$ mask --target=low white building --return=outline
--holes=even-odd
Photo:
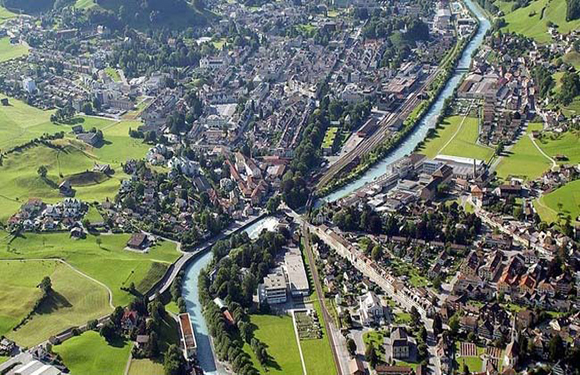
[[[375,324],[380,324],[384,323],[387,311],[385,306],[383,306],[380,300],[373,291],[369,291],[367,294],[359,299],[359,311],[361,323],[365,326],[369,326]]]
[[[36,89],[36,85],[34,80],[33,79],[29,77],[25,77],[22,82],[22,86],[25,91],[29,93],[31,93],[35,91]]]
[[[284,274],[280,269],[277,272],[269,274],[264,279],[263,284],[260,284],[258,288],[258,294],[260,303],[266,302],[270,305],[284,303],[287,301],[287,285],[286,278]]]

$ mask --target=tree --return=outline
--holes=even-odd
[[[119,306],[117,306],[114,310],[110,317],[112,322],[115,326],[120,327],[122,318],[124,314],[124,310],[123,307]]]
[[[167,350],[164,357],[164,371],[165,375],[185,375],[186,371],[186,366],[184,357],[180,349],[175,345],[170,345]]]
[[[95,241],[96,241],[96,243],[99,247],[100,249],[102,244],[102,239],[99,237],[97,237]]]
[[[376,351],[373,345],[372,344],[367,346],[365,353],[366,360],[368,361],[372,368],[375,368],[378,362],[378,357],[376,353]]]
[[[371,254],[372,258],[375,262],[380,260],[382,258],[383,254],[381,246],[377,244],[377,245],[374,246]]]
[[[91,320],[90,319],[87,323],[87,327],[89,330],[93,330],[93,331],[97,329],[98,325],[98,321],[95,319]]]
[[[46,276],[47,277],[44,277],[39,286],[40,288],[46,296],[52,292],[52,283],[50,277]]]
[[[149,336],[149,338],[147,346],[147,352],[148,350],[147,356],[150,358],[156,358],[159,354],[159,345],[158,343],[159,339],[158,334],[154,331],[152,331]]]
[[[351,338],[348,338],[347,343],[347,348],[350,355],[353,356],[355,355],[357,348],[356,342]]]
[[[269,214],[275,214],[278,210],[279,206],[281,202],[281,199],[279,195],[277,195],[275,196],[270,198],[267,202],[266,207],[267,209]]]
[[[115,338],[116,334],[116,329],[114,325],[111,321],[108,321],[102,325],[99,332],[102,337],[107,341],[109,342],[113,340]]]
[[[414,327],[418,326],[421,319],[421,317],[416,307],[414,306],[413,305],[410,312],[411,320],[411,325]]]
[[[458,315],[456,313],[449,321],[450,333],[451,337],[456,338],[459,331],[460,324]]]
[[[46,166],[42,165],[38,168],[37,172],[39,176],[43,179],[45,179],[48,171]]]
[[[553,335],[549,342],[548,346],[549,352],[549,357],[552,362],[555,362],[563,358],[565,353],[565,350],[561,336],[557,334],[556,334],[554,335]]]
[[[433,327],[434,335],[437,336],[441,333],[443,329],[442,326],[442,320],[439,314],[435,314],[433,321]]]

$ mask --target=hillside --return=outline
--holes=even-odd
[[[8,9],[12,11],[17,11],[32,14],[40,13],[48,11],[52,9],[56,1],[57,0],[0,0],[0,4]],[[59,3],[62,3],[62,0],[60,0]]]
[[[137,28],[155,28],[159,27],[180,28],[202,26],[207,23],[209,13],[197,8],[185,0],[151,0],[144,2],[137,0],[77,0],[75,4],[77,8],[87,10],[92,17],[101,18],[106,20],[114,18],[119,21],[121,25],[128,25]]]
[[[528,6],[517,9],[512,12],[512,7],[517,2],[497,1],[494,4],[504,13],[503,17],[507,23],[501,30],[519,33],[534,39],[541,43],[547,43],[551,41],[551,37],[548,33],[549,25],[555,25],[560,33],[564,34],[576,29],[580,28],[580,19],[570,21],[566,21],[566,0],[531,0]]]

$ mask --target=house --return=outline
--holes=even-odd
[[[390,336],[390,344],[392,348],[392,358],[397,359],[407,359],[409,356],[410,348],[409,339],[407,333],[405,329],[401,327],[396,327],[392,332]]]
[[[258,286],[258,295],[261,303],[266,302],[270,305],[274,304],[285,303],[287,300],[287,289],[286,277],[282,271],[277,271],[279,272],[272,273],[268,275],[264,278],[264,282]]]
[[[137,326],[138,320],[138,314],[136,311],[127,309],[124,312],[123,316],[121,319],[121,326],[123,330],[128,331],[132,330],[133,328]]]
[[[68,180],[64,180],[59,186],[59,190],[61,195],[66,196],[70,196],[74,195],[74,192],[72,188],[71,184]]]
[[[352,375],[365,375],[365,370],[363,365],[360,359],[356,358],[350,360],[349,365],[349,374]]]
[[[518,343],[512,340],[507,346],[505,351],[504,354],[503,362],[505,367],[509,367],[514,368],[517,364],[519,354]]]
[[[378,365],[375,369],[377,375],[408,375],[413,374],[413,370],[411,367],[401,366]]]
[[[149,340],[149,335],[137,335],[135,342],[136,343],[135,346],[140,349],[144,349],[147,347]]]
[[[364,326],[369,326],[374,324],[378,324],[383,321],[384,321],[386,309],[381,303],[380,299],[376,295],[374,292],[370,291],[364,296],[359,299],[359,311],[361,322]]]
[[[133,234],[129,241],[127,242],[127,246],[130,248],[137,250],[143,250],[148,246],[148,242],[147,237],[144,233],[135,233],[137,234]]]
[[[81,239],[85,237],[85,234],[82,228],[78,227],[73,227],[70,232],[70,237],[76,239]]]

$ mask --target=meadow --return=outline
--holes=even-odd
[[[27,261],[18,261],[0,262],[3,273],[10,275],[10,279],[4,285],[12,283],[27,285],[27,289],[16,288],[12,287],[13,292],[0,298],[5,309],[14,310],[13,315],[20,314],[20,319],[31,310],[30,301],[33,293],[37,300],[41,292],[36,287],[44,276],[50,276],[52,283],[53,293],[40,307],[27,323],[15,331],[5,332],[7,337],[21,345],[29,347],[39,344],[51,336],[59,333],[69,328],[85,324],[89,319],[96,319],[106,315],[113,310],[109,305],[109,294],[104,287],[81,275],[65,264],[49,260],[31,260]],[[22,294],[12,295],[15,291],[22,291]],[[29,309],[22,315],[22,308]],[[35,275],[31,279],[30,274]]]
[[[16,17],[16,14],[1,6],[0,7],[0,23],[6,22],[5,21],[13,18]]]
[[[577,221],[580,214],[580,179],[567,184],[552,192],[541,197],[539,201],[537,200],[533,203],[542,220],[549,223],[558,222],[570,215],[572,222]]]
[[[417,152],[424,154],[429,158],[433,158],[438,155],[447,155],[472,158],[487,161],[491,159],[494,154],[493,148],[476,143],[479,135],[478,119],[472,117],[452,116],[445,119],[436,129],[433,135],[427,137],[424,143],[418,148]]]
[[[0,242],[0,259],[63,259],[77,269],[109,287],[112,292],[114,305],[126,305],[134,298],[127,292],[120,289],[134,283],[138,291],[142,293],[147,291],[162,277],[166,270],[179,256],[174,243],[163,241],[151,249],[149,253],[143,254],[124,250],[130,234],[105,235],[100,236],[88,235],[86,239],[76,240],[70,240],[69,233],[60,233],[38,234],[27,233],[10,241],[9,236],[5,236]],[[101,245],[97,244],[97,237],[101,240]]]
[[[10,37],[2,37],[0,40],[0,62],[3,62],[17,58],[28,54],[29,49],[26,45],[18,44],[10,44]],[[0,11],[0,24],[5,19],[3,18],[4,12]]]
[[[541,130],[543,125],[539,123],[533,123],[528,126],[527,132],[523,134],[510,151],[505,152],[509,155],[503,157],[496,168],[497,176],[505,180],[509,177],[519,177],[529,181],[537,178],[550,169],[551,165],[551,161],[544,156],[534,145],[529,136],[534,130]]]
[[[84,333],[80,336],[74,337],[60,345],[53,347],[54,352],[60,355],[64,363],[73,374],[94,375],[116,375],[123,374],[128,360],[132,345],[126,341],[118,341],[111,344],[101,337],[98,332],[90,331]]]
[[[551,133],[545,133],[543,137],[539,140],[535,140],[544,152],[554,158],[557,154],[565,155],[569,160],[560,161],[561,164],[573,164],[580,163],[580,132],[576,131],[569,131],[561,134]]]
[[[255,337],[266,345],[268,354],[271,358],[266,369],[269,374],[277,374],[300,375],[303,373],[299,351],[294,330],[293,322],[291,317],[287,315],[280,316],[272,315],[250,315],[250,322],[258,328],[254,332]],[[244,351],[249,354],[258,370],[264,371],[257,360],[249,344],[244,344]]]
[[[548,22],[551,22],[557,26],[560,33],[565,34],[573,30],[580,28],[580,20],[576,20],[568,22],[566,20],[566,0],[539,0],[531,2],[527,7],[520,8],[512,12],[511,7],[513,3],[507,3],[501,8],[506,13],[504,17],[507,24],[502,30],[518,33],[534,39],[540,43],[549,43],[552,39],[548,32]]]

